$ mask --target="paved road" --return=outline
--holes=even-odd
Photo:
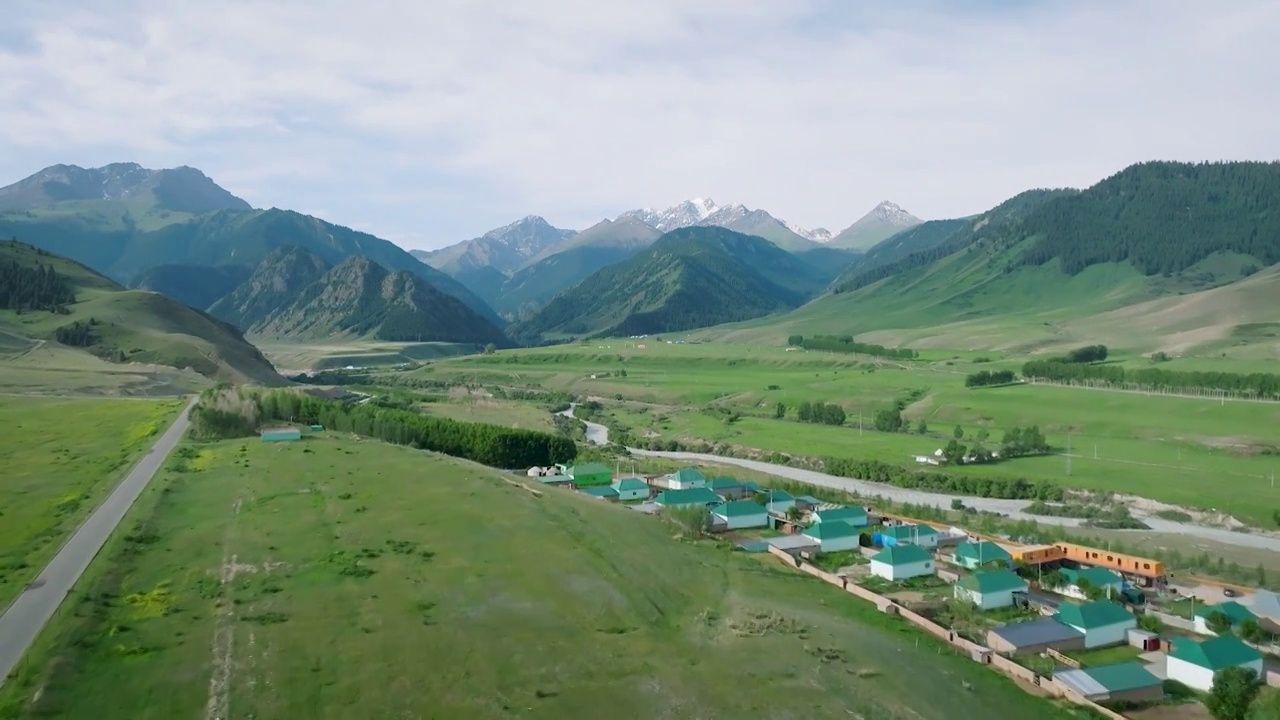
[[[959,498],[967,505],[976,509],[1007,514],[1012,519],[1033,520],[1041,524],[1053,524],[1072,527],[1082,524],[1083,519],[1032,515],[1023,511],[1028,501],[962,496],[906,489],[869,481],[846,478],[810,470],[745,459],[698,453],[657,451],[629,448],[632,454],[643,457],[656,457],[695,462],[710,462],[733,465],[812,485],[843,490],[865,496],[881,496],[893,502],[929,505],[947,508],[953,498]],[[1280,551],[1280,538],[1266,535],[1234,532],[1224,529],[1175,522],[1149,516],[1140,517],[1154,532],[1183,534],[1236,546]],[[597,445],[608,444],[608,428],[596,423],[581,421],[585,423],[587,441]],[[561,413],[572,418],[573,407]]]
[[[188,414],[197,399],[193,399],[180,416],[105,500],[76,531],[28,588],[0,616],[0,686],[4,682],[61,603],[183,435],[189,424]]]

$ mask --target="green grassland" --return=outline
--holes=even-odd
[[[504,400],[468,394],[453,401],[423,403],[418,407],[419,411],[429,415],[463,421],[550,432],[555,432],[556,428],[548,411],[523,402]]]
[[[264,338],[252,338],[257,346],[277,367],[286,372],[319,370],[349,367],[377,367],[392,366],[473,353],[478,350],[477,345],[466,343],[401,343],[366,341],[343,343],[294,343]]]
[[[742,716],[787,718],[912,717],[1066,718],[1077,711],[1047,703],[838,590],[787,569],[770,558],[734,554],[713,544],[680,542],[662,520],[555,490],[537,498],[488,469],[385,444],[326,437],[284,446],[233,440],[182,451],[125,520],[129,540],[118,536],[18,674],[0,692],[0,717],[120,718],[227,717],[563,718],[596,716],[605,707],[610,718]]]
[[[5,427],[4,441],[0,446],[0,505],[0,608],[5,608],[27,582],[32,581],[65,540],[125,473],[129,467],[154,441],[153,436],[164,430],[184,404],[180,401],[45,398],[0,396],[0,426]]]
[[[927,353],[923,361],[906,363],[820,352],[788,352],[781,346],[675,343],[613,340],[584,345],[501,352],[495,356],[462,358],[432,363],[415,372],[414,376],[510,386],[536,385],[600,399],[615,422],[639,436],[727,444],[800,456],[875,459],[903,465],[946,444],[958,424],[970,439],[985,429],[996,443],[1008,427],[1039,425],[1059,454],[963,468],[958,472],[1052,480],[1069,487],[1130,493],[1169,503],[1230,512],[1240,519],[1269,526],[1280,489],[1271,488],[1271,472],[1280,471],[1279,439],[1271,431],[1280,421],[1280,404],[1210,400],[1034,385],[965,389],[964,374],[982,369],[1020,366],[1021,358],[991,352],[986,358],[940,351]],[[838,402],[847,412],[845,427],[795,423],[796,405],[804,401]],[[881,433],[872,429],[875,414],[902,401],[913,433]],[[1174,360],[1161,367],[1208,367],[1211,360]],[[1260,361],[1223,361],[1223,370],[1259,367]],[[788,406],[786,419],[773,419],[777,402]],[[914,425],[923,419],[929,435],[914,434]],[[1070,475],[1063,453],[1071,442]],[[1128,358],[1120,361],[1149,363],[1146,359]]]

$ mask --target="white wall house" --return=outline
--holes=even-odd
[[[723,523],[728,530],[747,528],[768,527],[768,514],[765,507],[751,500],[741,500],[725,503],[715,507],[712,512],[714,522]]]
[[[667,484],[670,489],[677,490],[705,487],[707,482],[705,477],[699,470],[692,468],[685,468],[666,476]]]
[[[960,579],[954,586],[955,597],[970,602],[984,610],[1012,606],[1015,601],[1015,593],[1025,593],[1029,588],[1029,584],[1015,573],[1006,569],[989,571],[979,571]]]
[[[1184,639],[1175,642],[1173,650],[1168,654],[1166,669],[1168,679],[1177,681],[1197,690],[1208,691],[1212,688],[1214,673],[1227,667],[1238,666],[1253,669],[1261,679],[1263,672],[1263,655],[1234,636],[1225,635],[1200,642]]]
[[[870,574],[892,581],[908,579],[913,577],[933,575],[936,570],[933,557],[926,551],[916,546],[904,545],[884,549],[870,559]]]
[[[1128,631],[1137,627],[1137,618],[1118,603],[1105,600],[1085,604],[1065,603],[1060,605],[1055,617],[1058,621],[1083,633],[1085,641],[1085,649],[1126,643]]]
[[[837,552],[857,549],[859,545],[859,530],[844,522],[829,522],[810,526],[803,531],[803,535],[818,541],[821,552]]]

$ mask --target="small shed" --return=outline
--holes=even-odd
[[[301,438],[301,429],[294,427],[276,427],[272,428],[266,428],[260,431],[261,440],[265,442],[282,442],[299,441]]]
[[[619,499],[619,493],[614,487],[608,485],[604,486],[593,486],[579,489],[578,492],[587,496],[611,502],[617,502]]]
[[[1065,602],[1060,605],[1055,617],[1058,621],[1083,633],[1085,637],[1085,648],[1092,648],[1123,644],[1126,640],[1128,631],[1137,627],[1137,618],[1118,603],[1106,599],[1094,602],[1081,604]]]
[[[1158,634],[1150,631],[1135,628],[1127,631],[1126,636],[1127,644],[1144,651],[1155,651],[1160,649],[1160,638]]]
[[[721,500],[715,493],[704,487],[677,490],[667,490],[658,494],[654,501],[658,505],[666,508],[681,507],[693,507],[697,506],[706,507],[719,504]]]
[[[675,490],[680,490],[696,488],[704,488],[707,483],[705,476],[695,468],[685,468],[672,473],[667,476],[667,484],[670,489]]]
[[[1195,629],[1198,634],[1211,635],[1217,634],[1209,628],[1209,617],[1215,615],[1222,615],[1230,621],[1231,627],[1235,628],[1248,619],[1258,620],[1257,616],[1246,607],[1235,601],[1229,601],[1214,605],[1206,605],[1195,608]]]
[[[1162,681],[1141,664],[1134,661],[1116,664],[1074,669],[1056,670],[1053,675],[1054,681],[1093,702],[1140,702],[1159,701],[1165,699]]]
[[[1178,639],[1174,641],[1173,649],[1168,655],[1166,666],[1167,678],[1201,691],[1208,691],[1212,688],[1214,673],[1228,667],[1238,666],[1254,670],[1259,678],[1263,677],[1263,655],[1234,636],[1224,635],[1199,642],[1189,639]]]
[[[956,547],[954,554],[955,564],[968,569],[976,569],[990,563],[997,563],[1005,567],[1012,567],[1012,557],[1005,549],[995,543],[987,541],[963,542]]]
[[[985,644],[996,652],[1007,655],[1018,653],[1042,653],[1049,649],[1062,651],[1067,650],[1083,649],[1085,645],[1085,637],[1083,633],[1052,618],[1041,618],[1022,622],[1007,624],[988,631]]]
[[[920,547],[911,545],[903,545],[884,549],[870,558],[870,574],[892,581],[901,580],[934,574],[936,569],[932,555]],[[823,527],[832,527],[840,521],[826,523]]]
[[[865,508],[853,506],[842,506],[820,510],[813,514],[813,523],[818,524],[829,522],[843,522],[858,528],[868,527],[869,523],[868,514]]]
[[[612,488],[617,491],[619,500],[625,502],[639,500],[648,500],[650,493],[650,487],[646,481],[642,478],[636,477],[624,477],[616,480],[612,483]]]
[[[882,545],[889,547],[901,544],[911,544],[927,549],[937,548],[938,540],[938,533],[932,526],[921,524],[916,525],[906,524],[886,528],[880,533]]]
[[[1015,604],[1015,594],[1026,593],[1029,588],[1028,582],[1009,569],[1002,569],[990,571],[979,571],[960,579],[954,586],[955,597],[972,603],[985,610],[1011,606]]]
[[[574,465],[565,473],[574,484],[579,487],[587,487],[603,485],[608,485],[612,482],[613,476],[612,470],[606,465],[599,463],[588,463],[581,465]]]
[[[1123,586],[1123,578],[1117,573],[1109,569],[1100,567],[1088,567],[1090,568],[1074,569],[1068,568],[1060,571],[1067,584],[1055,589],[1061,594],[1077,599],[1088,600],[1088,595],[1080,588],[1080,581],[1084,580],[1093,587],[1103,591],[1105,597],[1120,597]]]
[[[768,514],[764,506],[750,500],[739,500],[725,503],[714,508],[712,512],[713,520],[722,522],[727,530],[748,528],[767,527],[768,523]]]
[[[802,534],[818,542],[819,548],[822,552],[835,552],[851,550],[856,550],[859,546],[859,531],[851,525],[841,522],[831,522],[829,523],[812,525],[804,530]]]

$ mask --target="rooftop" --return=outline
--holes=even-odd
[[[625,477],[617,480],[613,483],[613,487],[620,491],[648,490],[648,483],[641,478],[633,477]]]
[[[840,507],[821,510],[816,513],[817,518],[824,523],[834,521],[853,521],[858,524],[866,524],[868,514],[865,509],[861,507],[854,507],[842,506]]]
[[[731,477],[718,477],[708,481],[708,487],[714,490],[727,489],[734,489],[742,487],[742,483]]]
[[[671,478],[680,482],[685,483],[690,482],[705,481],[705,477],[700,471],[695,468],[683,468],[670,475]]]
[[[821,523],[813,525],[803,530],[803,534],[816,539],[825,540],[829,540],[857,536],[860,530],[845,522],[835,522],[833,523]]]
[[[1189,639],[1175,640],[1173,649],[1169,654],[1169,658],[1176,658],[1200,667],[1215,671],[1228,667],[1245,664],[1262,658],[1261,653],[1232,635],[1224,635],[1200,642]]]
[[[823,504],[823,501],[811,495],[802,495],[795,498],[797,501],[805,503],[812,506],[817,506]]]
[[[981,563],[1000,560],[1008,562],[1012,559],[1010,554],[1002,547],[992,542],[986,541],[978,542],[964,542],[956,547],[955,556],[961,558],[972,559]]]
[[[667,491],[660,492],[653,502],[662,505],[712,504],[721,502],[720,497],[710,490],[704,487]]]
[[[1022,648],[1070,640],[1082,637],[1083,633],[1052,618],[1048,617],[1010,624],[994,628],[992,632],[1016,648]]]
[[[784,490],[772,490],[767,492],[767,497],[769,502],[781,502],[792,501],[796,498]]]
[[[794,550],[809,548],[815,548],[820,544],[815,540],[807,535],[792,534],[765,539],[769,545],[783,551]]]
[[[910,540],[920,537],[932,536],[938,534],[936,530],[930,526],[926,525],[902,525],[885,528],[882,534],[893,538],[896,540]]]
[[[1084,604],[1064,603],[1060,605],[1055,616],[1059,621],[1071,626],[1088,630],[1126,622],[1132,622],[1136,624],[1136,617],[1119,604],[1108,600],[1103,600]]]
[[[1256,615],[1273,619],[1280,620],[1280,595],[1274,592],[1264,589],[1260,589],[1253,595],[1251,607],[1251,611]]]
[[[1098,567],[1079,569],[1064,569],[1060,572],[1069,584],[1078,586],[1081,579],[1087,580],[1096,587],[1121,584],[1123,580],[1120,575],[1110,569]]]
[[[745,517],[757,515],[764,515],[768,513],[765,507],[751,500],[743,500],[730,502],[720,505],[714,509],[713,513],[727,518],[732,517]]]
[[[1053,675],[1055,680],[1064,683],[1085,697],[1089,697],[1103,694],[1118,693],[1160,685],[1162,681],[1136,661],[1116,664],[1076,669],[1066,669],[1056,670]]]
[[[1007,591],[1026,591],[1030,585],[1025,580],[1012,571],[1007,569],[977,572],[962,578],[955,584],[965,589],[979,592],[983,594]]]
[[[1205,605],[1198,607],[1195,612],[1195,616],[1207,618],[1215,614],[1223,614],[1230,620],[1232,625],[1236,625],[1248,619],[1257,620],[1257,616],[1247,608],[1235,601],[1229,601],[1214,605]]]
[[[929,560],[933,558],[926,550],[914,545],[899,545],[884,549],[872,557],[872,561],[887,564],[895,567]]]
[[[588,463],[580,465],[574,465],[568,469],[568,473],[572,475],[585,474],[583,475],[608,474],[612,475],[612,470],[607,466],[601,463]]]
[[[617,497],[620,491],[611,486],[606,485],[579,489],[578,492],[590,496],[602,498]]]

